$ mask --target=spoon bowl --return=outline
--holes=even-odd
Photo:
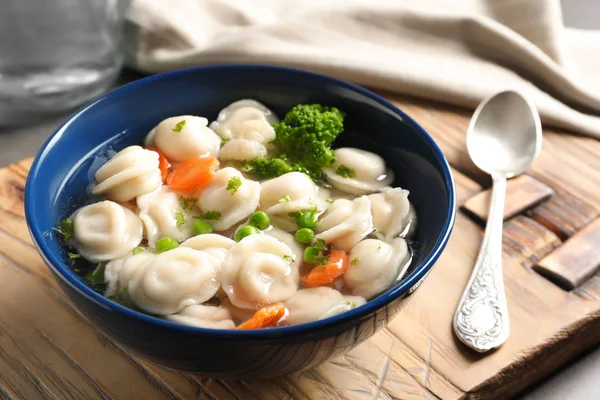
[[[467,132],[467,146],[469,154],[478,168],[491,175],[502,175],[508,178],[513,177],[527,170],[540,152],[541,148],[541,125],[538,113],[532,103],[516,91],[504,91],[490,97],[479,105],[474,114]]]

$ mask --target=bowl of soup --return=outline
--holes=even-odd
[[[75,113],[44,144],[32,165],[25,192],[26,218],[37,250],[73,303],[95,326],[134,354],[167,367],[223,379],[266,378],[307,369],[348,351],[381,329],[401,308],[404,298],[418,287],[446,246],[456,216],[454,187],[448,164],[432,138],[408,116],[381,97],[361,87],[325,76],[293,69],[254,65],[224,65],[188,69],[151,76],[121,87]]]

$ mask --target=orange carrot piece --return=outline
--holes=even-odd
[[[283,303],[277,303],[272,305],[268,306],[257,311],[251,318],[239,325],[236,329],[241,330],[247,330],[265,328],[271,327],[277,324],[277,322],[286,314],[286,309]]]
[[[348,261],[348,256],[344,251],[333,249],[328,253],[329,260],[326,265],[317,265],[305,275],[301,277],[300,282],[303,286],[311,288],[321,286],[328,285],[332,283],[344,273],[347,269],[349,264]]]
[[[205,158],[199,158],[186,161],[175,167],[167,177],[167,183],[170,188],[176,191],[182,191],[186,192],[201,189],[208,185],[208,184],[212,178],[213,171],[218,167],[218,161],[212,157]]]
[[[171,166],[168,160],[164,154],[157,149],[153,147],[145,147],[145,149],[150,150],[156,152],[159,156],[159,168],[161,172],[163,183],[166,183],[167,177],[168,174]]]

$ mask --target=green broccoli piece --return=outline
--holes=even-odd
[[[255,174],[260,179],[276,177],[289,172],[296,171],[305,173],[316,181],[322,180],[323,175],[321,168],[329,166],[335,162],[335,155],[330,145],[343,130],[344,114],[336,108],[323,106],[319,104],[301,105],[296,106],[288,112],[283,120],[274,126],[276,137],[273,142],[281,154],[275,157],[260,157],[244,163],[242,168],[246,172]]]

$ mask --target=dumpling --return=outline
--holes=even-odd
[[[409,229],[412,229],[413,215],[411,204],[408,199],[409,191],[398,187],[385,190],[381,193],[377,193],[369,195],[371,202],[371,210],[373,217],[373,225],[387,242],[391,239],[400,235],[405,235]]]
[[[265,211],[269,216],[274,225],[286,231],[292,231],[298,229],[295,220],[289,214],[299,210],[316,209],[317,213],[321,213],[325,210],[327,203],[320,198],[317,194],[318,188],[308,176],[299,172],[290,172],[275,178],[265,181],[261,183],[260,204],[260,209]]]
[[[241,323],[249,319],[253,316],[256,311],[255,309],[249,309],[241,308],[234,306],[228,298],[224,298],[221,302],[221,306],[227,309],[230,313],[233,318],[234,322]]]
[[[214,130],[220,137],[227,139],[241,138],[251,140],[265,145],[275,139],[275,132],[272,125],[278,122],[276,116],[266,107],[262,104],[256,101],[248,99],[233,102],[219,113],[217,120],[211,123],[210,128]]]
[[[156,126],[153,136],[153,143],[150,142],[146,145],[153,145],[165,155],[170,160],[180,162],[196,158],[210,156],[217,157],[221,143],[221,139],[208,126],[208,120],[202,117],[187,115],[166,118]]]
[[[152,258],[155,254],[149,251],[144,251],[134,255],[130,254],[124,257],[112,260],[106,264],[104,271],[104,281],[107,285],[104,294],[107,297],[113,295],[122,288],[128,287],[130,280],[138,267]]]
[[[235,138],[227,142],[221,147],[218,158],[222,161],[232,160],[237,161],[248,161],[260,156],[263,156],[267,155],[267,150],[264,144],[257,141],[240,138]]]
[[[291,249],[293,254],[294,260],[291,264],[293,268],[299,269],[302,263],[304,250],[303,248],[295,238],[292,234],[273,226],[270,230],[263,232],[267,235],[273,237],[287,245]]]
[[[180,247],[189,247],[199,251],[204,251],[217,259],[221,263],[224,259],[227,252],[230,247],[235,244],[235,241],[219,234],[214,234],[203,234],[195,236],[181,243]]]
[[[289,246],[270,236],[262,234],[256,234],[244,238],[230,248],[222,264],[221,283],[232,304],[237,307],[255,310],[270,304],[287,300],[297,291],[299,279],[299,271],[293,265],[293,253]]]
[[[160,238],[168,236],[180,242],[194,235],[193,228],[194,221],[192,217],[199,214],[195,211],[188,212],[183,210],[180,203],[180,196],[174,192],[170,190],[166,185],[154,192],[145,195],[137,197],[137,205],[139,209],[139,217],[144,224],[146,237],[150,247],[155,247],[155,244]]]
[[[286,321],[292,325],[294,325],[316,321],[340,314],[358,306],[362,305],[366,303],[365,299],[358,297],[352,296],[351,300],[346,299],[339,291],[328,287],[315,287],[317,288],[302,289],[298,290],[285,304],[289,312]]]
[[[219,288],[219,266],[215,258],[204,252],[195,250],[191,248],[179,247],[155,256],[141,268],[137,268],[128,287],[128,293],[134,304],[141,309],[151,314],[166,315],[177,313],[187,306],[204,303],[215,295]]]
[[[408,267],[411,255],[405,240],[401,238],[396,238],[389,244],[377,239],[367,239],[354,246],[349,255],[349,260],[355,260],[345,273],[344,278],[345,285],[350,288],[353,294],[369,299],[386,290],[402,277]]]
[[[373,226],[371,211],[371,202],[368,196],[362,196],[353,200],[341,199],[335,200],[327,211],[317,225],[316,230],[318,233],[315,238],[323,239],[326,243],[343,250],[349,250],[355,245],[372,232]]]
[[[218,219],[206,220],[216,231],[223,231],[229,228],[248,217],[257,209],[260,195],[260,183],[244,178],[240,172],[234,168],[230,167],[226,167],[215,172],[208,186],[201,191],[198,200],[198,207],[204,212],[215,211],[221,214]],[[229,183],[232,179],[239,180],[241,183],[236,190],[227,189]]]
[[[91,192],[94,195],[104,195],[109,199],[114,201],[123,202],[129,201],[140,195],[152,192],[162,185],[162,176],[159,167],[159,156],[155,151],[146,150],[139,146],[130,146],[120,151],[96,171],[95,176],[96,184],[92,187]]]
[[[106,261],[125,256],[141,243],[143,229],[142,222],[132,211],[114,202],[106,200],[86,206],[78,210],[72,217],[74,246],[84,258],[92,262]]]
[[[166,318],[170,321],[194,327],[216,329],[234,329],[235,325],[229,312],[226,308],[219,306],[196,304],[185,308],[177,314],[168,315]]]
[[[333,187],[342,191],[358,195],[368,194],[379,190],[390,184],[394,178],[393,172],[386,168],[385,161],[378,155],[364,150],[353,148],[340,148],[335,150],[336,162],[329,168],[323,168],[326,179]],[[345,173],[339,174],[340,168],[345,169]]]

